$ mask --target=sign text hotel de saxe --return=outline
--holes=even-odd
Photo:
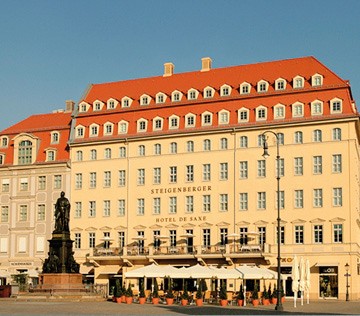
[[[165,194],[178,193],[199,192],[204,192],[211,191],[211,186],[207,185],[208,186],[191,186],[181,187],[167,188],[163,188],[151,189],[151,194]],[[179,218],[171,217],[167,217],[157,218],[156,221],[158,223],[164,223],[185,222],[204,221],[206,220],[206,216],[184,216]]]

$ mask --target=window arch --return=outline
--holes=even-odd
[[[317,73],[315,74],[311,77],[311,85],[314,87],[323,85],[323,76],[320,74]]]
[[[107,159],[111,159],[112,153],[111,148],[105,148],[104,153],[104,158]]]
[[[313,131],[313,141],[316,142],[322,142],[322,131],[319,129],[317,129]]]
[[[323,102],[319,100],[313,100],[315,101],[311,102],[311,115],[322,115],[323,113]]]
[[[76,128],[76,133],[75,137],[78,138],[83,138],[85,133],[85,129],[84,126],[80,125],[79,124]]]
[[[301,76],[297,76],[293,78],[293,88],[295,89],[304,88],[304,78]]]
[[[199,91],[193,88],[192,88],[188,90],[187,96],[188,100],[196,100],[198,98],[199,92]]]
[[[8,147],[9,142],[9,138],[6,136],[2,137],[1,136],[1,141],[0,146],[3,147]]]
[[[111,135],[113,134],[113,130],[114,124],[110,122],[108,122],[104,124],[104,132],[103,130],[104,135]]]
[[[269,83],[268,82],[264,80],[260,80],[257,84],[257,92],[261,93],[263,92],[267,92],[269,87]]]
[[[212,113],[211,113],[207,111],[207,112],[202,113],[201,117],[202,119],[202,126],[208,126],[212,125]]]
[[[94,123],[90,125],[89,129],[90,135],[91,137],[98,136],[99,132],[99,125]]]
[[[185,126],[186,128],[195,127],[196,123],[196,115],[192,114],[193,113],[189,113],[185,115]]]
[[[118,124],[118,134],[123,134],[127,133],[128,129],[128,123],[127,121],[121,120]]]
[[[147,125],[148,121],[144,119],[141,119],[137,121],[137,131],[140,132],[146,132],[147,130]]]
[[[79,112],[87,112],[90,106],[89,104],[85,102],[82,102],[80,103],[78,108]]]
[[[30,164],[32,163],[32,149],[33,145],[31,141],[29,140],[24,140],[19,143],[18,156],[18,163],[19,165]]]
[[[280,104],[275,105],[274,108],[274,119],[284,119],[285,117],[285,105],[278,103]]]
[[[285,90],[286,88],[286,80],[282,78],[279,78],[275,80],[275,90],[278,91]]]
[[[242,108],[238,110],[238,121],[239,123],[244,122],[248,122],[249,120],[249,109],[243,108]]]
[[[257,121],[266,120],[267,118],[267,108],[264,106],[261,106],[257,107],[255,111],[256,111],[256,119]]]
[[[140,105],[143,106],[149,105],[151,101],[151,97],[149,95],[143,94],[140,98]]]
[[[213,98],[215,93],[215,89],[209,86],[208,86],[204,88],[203,95],[204,98]]]
[[[158,130],[158,131],[163,129],[163,123],[164,119],[160,117],[159,118],[158,116],[153,119],[153,129],[154,131]]]
[[[229,124],[230,118],[230,112],[227,110],[222,110],[219,112],[218,119],[218,123],[219,125],[224,124]]]
[[[133,101],[132,99],[126,96],[122,98],[121,101],[121,106],[122,108],[126,108],[130,107]]]
[[[342,137],[341,128],[334,128],[332,131],[332,138],[334,141],[338,141],[342,140]]]
[[[154,145],[154,154],[157,155],[161,155],[161,144],[157,143]]]
[[[93,103],[93,111],[98,111],[102,110],[104,104],[103,102],[99,100],[95,100]]]
[[[165,103],[167,98],[166,94],[165,94],[161,92],[160,92],[156,94],[156,103],[158,104]]]
[[[292,104],[292,117],[303,117],[304,115],[304,104],[299,102],[295,102],[297,103]]]
[[[115,99],[114,98],[110,98],[109,100],[108,98],[107,105],[107,109],[115,109],[117,106],[119,102]]]
[[[303,142],[303,132],[301,131],[296,131],[294,134],[294,143],[297,144],[302,144]]]
[[[181,91],[176,90],[172,92],[171,97],[171,101],[173,102],[177,102],[181,101],[182,97],[183,97],[183,93],[179,92]]]
[[[338,98],[333,98],[335,99],[330,100],[330,104],[331,106],[330,110],[331,114],[343,113],[342,112],[342,100]]]
[[[224,97],[225,96],[230,96],[231,94],[232,89],[230,85],[225,84],[221,86],[220,89],[220,96]]]
[[[49,133],[51,134],[51,143],[54,144],[59,143],[60,135],[60,133],[58,132],[53,132]]]
[[[47,150],[46,153],[46,161],[55,161],[56,159],[56,151],[54,150]]]
[[[247,82],[242,82],[244,83],[240,84],[240,94],[249,94],[251,91],[251,85]]]
[[[179,127],[179,117],[177,115],[173,115],[169,117],[169,129],[178,129]]]

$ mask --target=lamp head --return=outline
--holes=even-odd
[[[263,149],[264,151],[262,156],[266,159],[267,158],[270,156],[268,152],[268,145],[266,140],[264,138],[263,145]]]
[[[347,263],[346,262],[345,267],[346,271],[350,270],[349,269],[349,264]]]

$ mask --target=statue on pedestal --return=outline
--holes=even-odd
[[[70,203],[68,199],[65,197],[65,193],[62,191],[55,205],[55,231],[58,232],[62,232],[64,231],[69,232],[70,207]]]

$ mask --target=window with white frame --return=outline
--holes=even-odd
[[[313,240],[315,244],[322,244],[323,242],[323,225],[319,224],[317,224],[313,226]]]
[[[280,209],[284,209],[285,207],[285,192],[283,191],[279,191],[280,201]],[[276,193],[276,206],[278,202],[278,196]]]
[[[103,103],[99,101],[95,101],[93,104],[93,107],[94,111],[100,111],[102,109]]]
[[[293,88],[297,89],[305,87],[304,86],[304,78],[299,76],[296,76],[293,80]]]
[[[248,137],[246,136],[241,136],[240,139],[240,148],[247,148],[248,146]]]
[[[89,188],[96,188],[97,179],[97,175],[96,172],[90,172],[89,178],[90,182],[89,186],[91,187]]]
[[[87,111],[90,106],[90,105],[85,102],[83,102],[79,104],[79,112],[87,112]]]
[[[318,129],[317,129],[313,131],[313,141],[316,142],[322,142],[322,131]]]
[[[210,181],[211,179],[211,165],[209,164],[203,164],[202,180],[205,181]]]
[[[337,188],[333,188],[333,206],[337,207],[342,206],[342,188],[338,187]]]
[[[294,160],[294,175],[303,175],[303,157],[295,157]]]
[[[133,100],[131,98],[127,97],[123,97],[121,101],[121,104],[122,108],[126,108],[130,107]]]
[[[154,119],[153,122],[153,130],[162,130],[163,126],[163,119],[158,117]]]
[[[206,87],[204,90],[204,98],[212,98],[214,95],[215,90],[214,89],[210,87]]]
[[[202,211],[205,212],[210,212],[211,210],[211,196],[209,195],[203,195],[203,207]]]
[[[178,116],[174,116],[174,115],[170,117],[169,120],[169,128],[171,129],[175,129],[179,128],[179,118]]]
[[[277,133],[277,141],[279,145],[284,145],[284,133]]]
[[[75,233],[74,236],[74,248],[77,249],[81,249],[81,233]]]
[[[19,143],[18,156],[18,163],[19,165],[30,164],[32,163],[32,156],[33,144],[31,141],[27,140],[24,140]]]
[[[211,140],[209,139],[205,139],[203,142],[203,150],[206,151],[211,151]]]
[[[37,209],[37,220],[40,221],[44,221],[45,219],[45,204],[38,204]]]
[[[332,172],[335,173],[341,173],[342,171],[342,155],[340,154],[336,154],[332,155]]]
[[[248,177],[248,162],[246,161],[240,161],[240,165],[238,166],[240,166],[239,170],[240,174],[240,179],[247,179]]]
[[[257,163],[257,176],[260,177],[266,177],[266,160],[258,160]]]
[[[187,165],[186,168],[186,182],[193,182],[194,180],[194,165]]]
[[[38,179],[38,190],[45,190],[46,188],[46,176],[39,176]]]
[[[315,116],[316,115],[322,115],[323,113],[323,102],[318,100],[314,100],[316,101],[311,102],[311,115]]]
[[[163,93],[158,93],[156,96],[156,103],[161,104],[161,103],[165,103],[167,96]]]
[[[257,108],[256,109],[256,120],[266,120],[267,116],[267,109],[264,107],[259,107]]]
[[[277,119],[281,119],[285,118],[285,106],[283,105],[276,105],[274,108],[274,118]]]
[[[156,184],[160,184],[161,182],[161,169],[160,167],[157,167],[153,168],[153,183]]]
[[[170,175],[169,179],[170,183],[176,183],[177,181],[177,167],[175,166],[170,166],[170,171],[169,175]]]
[[[220,180],[228,180],[228,163],[220,163]]]
[[[79,151],[76,151],[76,161],[82,161],[83,159],[83,152],[81,150],[77,150]]]
[[[342,137],[341,128],[334,128],[332,131],[332,140],[335,141],[341,141],[342,139]]]
[[[121,146],[120,148],[119,146],[119,157],[122,158],[126,158],[126,148],[125,146]]]
[[[51,142],[52,144],[57,143],[59,143],[60,135],[60,133],[58,132],[51,132]]]
[[[242,109],[238,111],[238,121],[239,123],[244,122],[248,122],[249,120],[249,110],[247,109]]]
[[[228,211],[228,194],[220,194],[219,197],[219,210],[223,212]]]
[[[138,148],[138,155],[141,156],[145,156],[145,146],[143,145],[139,145]]]
[[[137,200],[137,215],[141,216],[145,214],[145,200],[144,198],[140,198],[138,199]]]
[[[95,232],[89,232],[88,236],[89,240],[89,248],[95,248],[96,244],[96,237]]]
[[[3,147],[8,147],[8,143],[9,143],[8,137],[4,136],[5,137],[1,137],[1,139],[0,146]]]
[[[229,112],[224,110],[225,111],[220,111],[219,114],[219,119],[218,117],[219,121],[218,123],[219,125],[222,124],[229,124]]]
[[[97,158],[97,150],[95,149],[91,149],[90,152],[90,160],[96,160]]]
[[[187,98],[190,100],[196,100],[198,97],[199,92],[195,89],[190,89],[189,91],[188,89],[188,94]]]
[[[119,199],[118,202],[118,216],[125,216],[125,213],[126,209],[125,208],[126,204],[125,199]]]
[[[139,169],[137,169],[137,185],[145,185],[145,169],[141,168]]]
[[[324,207],[323,206],[323,190],[318,188],[314,189],[313,190],[313,207],[318,208]]]
[[[176,196],[174,197],[169,197],[169,213],[172,214],[176,214],[177,212],[177,198]]]
[[[62,185],[62,175],[54,175],[54,189],[61,189]]]
[[[185,115],[185,126],[186,128],[195,127],[196,117],[196,116],[192,114],[189,114]]]
[[[29,189],[29,185],[28,178],[21,178],[20,181],[20,191],[27,191]]]
[[[337,98],[330,100],[331,108],[330,110],[331,114],[342,113],[342,100]]]
[[[177,147],[178,147],[176,142],[171,142],[170,145],[170,153],[173,154],[177,154]]]
[[[263,147],[264,141],[263,135],[261,134],[260,133],[257,137],[257,146],[259,147]]]
[[[160,197],[156,197],[154,198],[153,199],[153,214],[160,214],[161,212],[161,201]]]
[[[97,124],[93,124],[91,125],[90,126],[90,136],[97,136],[99,131],[99,126]]]
[[[82,214],[82,202],[75,202],[75,215],[74,213],[75,218],[81,218]]]
[[[107,159],[111,159],[112,155],[111,150],[111,148],[105,148],[104,154],[104,158]]]
[[[336,243],[342,243],[343,241],[343,224],[339,223],[335,224],[333,224],[333,242]]]
[[[192,141],[187,141],[186,144],[186,151],[189,152],[194,152],[194,142]]]
[[[123,134],[127,133],[128,129],[128,122],[122,121],[121,120],[118,124],[118,134]]]
[[[112,135],[113,133],[113,124],[111,123],[106,123],[104,126],[104,134],[107,135]]]
[[[84,137],[84,127],[80,126],[77,126],[76,129],[76,136],[77,138],[81,138]]]
[[[294,228],[294,233],[295,241],[294,239],[295,244],[303,244],[304,242],[304,226],[302,225],[295,225]]]
[[[284,177],[285,169],[285,162],[283,158],[280,158],[277,165],[277,162],[275,167],[276,171],[276,175],[277,173],[280,177]],[[279,171],[278,169],[279,167]]]
[[[316,74],[311,77],[311,84],[313,87],[320,86],[323,84],[323,76],[319,74]]]
[[[295,190],[294,193],[294,200],[295,198],[294,202],[295,202],[294,204],[295,208],[303,208],[304,203],[304,199],[303,190]]]
[[[228,149],[228,139],[226,138],[221,138],[220,141],[220,148],[221,150],[225,150]]]
[[[55,151],[56,150],[49,150],[46,152],[47,156],[47,161],[55,161],[55,156],[56,158]]]
[[[1,222],[3,223],[7,223],[9,220],[9,207],[7,206],[1,206]]]
[[[208,112],[206,112],[201,115],[202,119],[202,126],[207,126],[212,124],[212,114]]]
[[[185,200],[186,213],[193,213],[194,211],[194,197],[192,196],[187,196],[186,195]]]
[[[275,90],[285,90],[286,86],[286,81],[284,79],[280,78],[276,80],[275,81]]]
[[[304,113],[304,105],[301,103],[294,103],[292,106],[292,116],[295,117],[303,117]]]
[[[26,205],[20,205],[19,208],[19,221],[27,221],[28,219],[28,206]]]
[[[126,170],[119,170],[118,175],[119,176],[118,181],[118,185],[122,187],[126,185]]]
[[[231,87],[228,85],[223,85],[222,87],[221,85],[220,91],[220,95],[223,96],[230,96],[231,92]]]
[[[76,173],[75,176],[75,189],[82,189],[82,173]]]
[[[313,174],[322,174],[322,156],[313,156]]]
[[[300,131],[296,131],[294,134],[294,143],[297,144],[302,144],[303,142],[303,133]]]
[[[251,90],[251,85],[249,83],[245,82],[241,84],[240,85],[240,94],[249,94]]]
[[[161,144],[158,143],[154,145],[154,155],[161,155]]]
[[[111,187],[111,171],[104,171],[104,187],[109,188],[107,187]]]
[[[137,131],[140,132],[146,132],[147,128],[147,121],[142,119],[143,120],[139,120],[137,123]]]
[[[117,107],[118,102],[114,99],[109,99],[107,102],[107,109],[115,109],[116,105]]]
[[[147,95],[142,95],[140,98],[140,105],[143,106],[149,105],[150,103],[151,98]]]
[[[265,210],[266,208],[266,192],[257,192],[257,209],[260,210]]]
[[[110,200],[104,200],[103,203],[103,215],[104,217],[108,217],[110,216],[111,206]]]
[[[257,85],[257,92],[261,93],[262,92],[266,92],[268,89],[269,83],[267,81],[263,80],[262,80],[258,82]]]
[[[172,102],[177,102],[181,101],[183,95],[182,94],[180,91],[173,91],[171,96]]]
[[[240,211],[244,211],[248,210],[248,193],[243,192],[239,194],[239,207]]]

